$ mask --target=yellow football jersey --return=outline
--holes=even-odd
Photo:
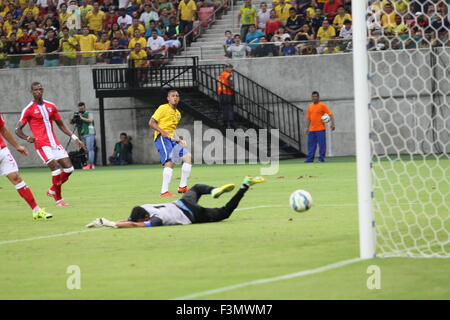
[[[177,126],[181,119],[181,114],[178,109],[175,109],[168,104],[163,104],[165,105],[160,105],[152,116],[153,119],[158,122],[158,126],[165,131],[169,133],[169,137],[173,137],[176,130]],[[161,134],[155,130],[154,137],[154,141]]]

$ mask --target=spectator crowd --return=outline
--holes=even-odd
[[[104,63],[117,64],[125,63],[129,59],[139,59],[139,66],[161,63],[161,60],[173,56],[182,48],[184,34],[190,41],[194,22],[202,12],[212,12],[211,8],[220,13],[226,4],[226,0],[205,1],[183,0],[0,0],[0,68],[8,67],[13,68],[22,67],[49,66]]]
[[[232,0],[0,0],[0,68],[26,67],[108,63],[119,64],[132,60],[136,67],[159,65],[182,49],[184,39],[188,45],[194,40],[192,31],[197,21],[206,17],[216,9],[218,17]],[[257,10],[250,0],[244,0],[244,4],[240,7],[238,17],[240,33],[225,32],[224,46],[225,56],[232,58],[321,54],[348,52],[352,51],[352,23],[351,0],[275,0],[259,3]],[[449,45],[448,30],[450,26],[449,6],[450,0],[369,0],[366,20],[369,33],[368,50],[407,49]]]
[[[352,51],[352,23],[351,0],[275,0],[271,2],[261,2],[258,10],[253,6],[251,0],[245,0],[239,12],[240,34],[232,35],[231,31],[226,31],[223,46],[226,57],[233,58],[322,54],[348,52]],[[446,46],[450,44],[449,39],[450,16],[448,11],[450,0],[369,0],[366,19],[369,35],[368,50],[405,49],[422,48],[433,46]]]

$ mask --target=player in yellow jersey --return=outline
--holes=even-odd
[[[190,189],[187,186],[187,180],[190,174],[192,165],[192,159],[191,154],[186,148],[186,142],[182,140],[175,134],[177,126],[181,119],[181,115],[177,107],[180,100],[179,93],[174,90],[170,90],[167,97],[168,103],[160,105],[151,118],[149,122],[150,128],[154,130],[154,139],[155,145],[160,155],[160,160],[163,167],[163,179],[160,197],[167,197],[173,196],[168,189],[172,175],[174,164],[174,159],[179,157],[183,162],[182,169],[182,173],[178,190],[178,193],[184,193]]]

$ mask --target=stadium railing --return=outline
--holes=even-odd
[[[82,61],[84,56],[90,55],[96,58],[94,63],[90,63],[90,65],[108,65],[129,64],[130,60],[129,55],[132,49],[122,49],[118,50],[85,51],[69,52],[45,53],[21,54],[5,54],[0,57],[0,69],[9,68],[21,68],[20,60],[24,57],[34,57],[34,64],[27,63],[23,66],[27,68],[42,67],[46,56],[58,56],[58,64],[53,66],[65,66],[88,65]],[[353,43],[351,39],[333,39],[331,40],[320,40],[273,42],[266,42],[265,45],[273,45],[275,49],[273,56],[284,56],[282,50],[287,45],[293,45],[297,48],[295,56],[300,55],[317,55],[347,53],[352,52]],[[450,42],[442,41],[438,39],[430,38],[426,33],[424,38],[418,40],[410,37],[390,36],[385,36],[369,37],[367,46],[369,51],[405,50],[419,48],[423,49],[450,46]],[[200,60],[229,60],[225,55],[223,45],[204,45],[206,46],[196,47],[198,54],[194,54],[191,52],[189,56],[185,54],[173,56],[164,55],[164,57],[157,59],[163,64],[167,64],[175,58],[184,58],[186,63],[190,63],[190,56],[198,56]],[[123,61],[120,63],[110,57],[116,55],[123,53]],[[67,65],[65,58],[69,55],[76,55],[71,64]],[[246,46],[253,46],[258,47],[262,43],[253,43],[247,44],[243,42],[242,44]],[[254,49],[246,57],[256,58]],[[145,64],[151,64],[156,59],[145,59]]]
[[[28,61],[33,60],[34,58],[35,65],[31,67],[43,67],[45,58],[51,56],[53,57],[58,56],[58,65],[52,65],[55,66],[62,66],[85,65],[88,63],[84,63],[83,58],[95,57],[95,64],[99,65],[104,64],[119,64],[117,63],[111,63],[111,56],[115,54],[118,55],[122,55],[123,60],[123,64],[127,64],[127,59],[131,49],[121,49],[117,50],[109,50],[87,51],[44,53],[20,54],[6,54],[3,59],[0,59],[0,63],[3,60],[3,64],[0,64],[0,68],[8,68],[20,68],[20,60]],[[73,63],[74,64],[63,64],[68,61],[63,58],[71,58]],[[29,62],[28,62],[26,67],[30,67]],[[26,58],[28,59],[21,59]]]
[[[196,81],[196,70],[198,63],[198,57],[176,57],[175,55],[174,60],[179,59],[185,61],[190,59],[189,63],[178,65],[165,65],[153,66],[146,64],[145,66],[140,63],[147,63],[148,60],[130,60],[128,65],[117,66],[117,68],[110,67],[106,68],[93,68],[94,90],[116,90],[120,89],[129,90],[159,88],[174,87],[178,88],[195,86]],[[141,65],[141,67],[134,67]]]
[[[234,104],[237,109],[237,114],[249,121],[249,126],[255,125],[259,128],[269,129],[274,128],[278,129],[281,137],[293,147],[299,151],[301,150],[301,134],[302,122],[304,118],[304,110],[298,107],[262,86],[235,70],[233,71],[234,83],[233,88],[228,87],[234,92],[235,98]],[[207,95],[214,100],[219,101],[217,86],[219,85],[218,77],[224,69],[224,65],[200,65],[197,69],[197,89]],[[227,87],[225,83],[220,82],[223,86]]]
[[[226,5],[218,8],[213,11],[210,15],[205,18],[201,20],[197,20],[191,31],[184,35],[183,40],[183,46],[186,57],[188,54],[186,48],[191,44],[187,41],[191,36],[193,41],[196,41],[196,39],[203,35],[206,30],[210,28],[212,24],[214,24],[217,20],[220,11],[220,15],[225,13],[233,7],[234,0],[227,0],[223,2],[227,4]]]
[[[351,39],[333,39],[331,40],[318,40],[296,41],[289,40],[285,41],[265,42],[264,45],[272,45],[276,50],[273,54],[273,56],[283,56],[282,49],[287,45],[294,45],[298,51],[295,55],[327,54],[330,53],[346,53],[352,51],[352,43]],[[224,45],[204,45],[206,46],[196,47],[200,60],[207,60],[224,59],[225,52],[223,46]],[[242,42],[242,45],[250,47],[254,47],[248,56],[254,57],[255,49],[262,44],[259,42],[254,42],[248,43]],[[218,57],[214,58],[207,58],[213,55]]]
[[[9,68],[19,68],[24,67],[29,68],[40,67],[44,67],[44,60],[49,56],[53,57],[58,56],[58,63],[50,66],[63,66],[94,65],[109,65],[126,64],[130,63],[129,53],[134,49],[120,49],[118,50],[79,51],[73,52],[41,53],[23,54],[6,54],[0,57],[0,69]],[[146,63],[144,64],[148,64],[155,60],[159,60],[164,64],[169,62],[176,58],[180,57],[189,59],[192,54],[188,56],[185,54],[181,56],[168,56],[166,53],[164,56],[158,59],[145,59]],[[288,41],[293,44],[299,47],[301,46],[306,47],[316,48],[321,46],[317,44],[318,40],[311,41]],[[198,56],[203,61],[205,57],[205,51],[212,49],[219,49],[223,51],[223,46],[204,46],[198,47],[200,51]],[[266,44],[272,44],[281,49],[286,43],[274,42],[269,42]],[[95,56],[95,61],[91,61],[90,63],[86,63],[83,58],[91,58]],[[113,55],[117,57],[121,55],[122,61],[118,63],[119,58],[112,59]],[[28,62],[21,67],[21,60],[27,61]],[[332,40],[333,43],[337,43],[339,40]],[[68,57],[70,57],[70,63],[68,63]],[[217,60],[223,60],[223,58],[217,58]],[[33,60],[32,64],[29,60]]]
[[[173,89],[185,89],[192,93],[197,92],[210,99],[209,108],[215,108],[220,112],[219,97],[217,92],[218,78],[219,74],[224,70],[225,64],[203,65],[198,65],[198,56],[188,57],[192,60],[189,64],[175,65],[166,65],[145,67],[92,68],[93,80],[97,96],[122,96],[128,94],[151,92],[148,90]],[[304,114],[303,110],[238,72],[234,70],[234,87],[233,85],[235,111],[247,128],[264,129],[278,129],[280,138],[286,146],[295,149],[295,152],[301,152],[301,134],[304,123]],[[183,55],[177,59],[187,59]],[[195,111],[202,112],[192,106]]]

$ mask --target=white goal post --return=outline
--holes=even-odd
[[[360,257],[364,259],[376,257],[429,257],[450,258],[450,31],[450,11],[445,0],[428,2],[400,1],[376,1],[379,7],[369,6],[367,0],[353,0],[352,5],[353,31],[353,53],[358,200],[359,215]]]
[[[370,141],[369,136],[370,132],[369,121],[369,105],[370,101],[368,79],[368,67],[366,19],[366,1],[361,0],[359,1],[352,1],[353,27],[353,63],[355,103],[355,128],[356,140],[357,174],[358,199],[359,219],[360,251],[360,258],[366,259],[375,257],[375,241],[374,220],[372,206],[371,160]]]

